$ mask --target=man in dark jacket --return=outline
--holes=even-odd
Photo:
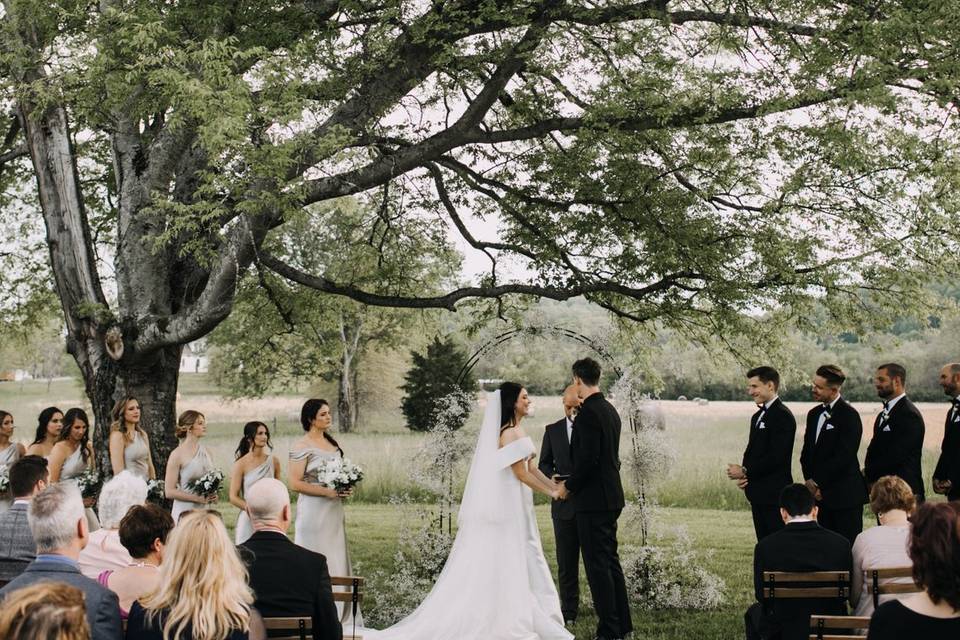
[[[947,413],[941,449],[941,454],[933,476],[933,487],[936,492],[946,495],[949,501],[960,500],[960,363],[954,363],[943,366],[940,373],[940,383],[946,393],[951,400],[951,406]]]
[[[244,497],[254,532],[250,539],[240,545],[239,550],[248,567],[251,588],[255,595],[254,607],[263,617],[288,617],[299,616],[312,618],[314,640],[342,640],[342,630],[333,596],[326,558],[321,554],[297,546],[286,536],[291,520],[289,494],[285,485],[276,479],[266,478],[256,482]]]
[[[582,403],[573,427],[570,446],[573,468],[570,476],[561,486],[559,497],[572,499],[575,507],[577,528],[586,573],[598,619],[597,640],[611,640],[624,637],[633,629],[623,571],[618,556],[617,521],[625,504],[620,475],[619,452],[621,421],[616,409],[604,397],[599,388],[601,369],[596,361],[586,358],[574,363],[572,368],[575,386]]]
[[[814,400],[820,403],[808,412],[800,461],[806,485],[817,500],[819,525],[841,534],[852,544],[863,529],[863,507],[868,497],[858,458],[858,453],[862,437],[862,425],[860,415],[839,393],[846,378],[842,370],[834,365],[825,365],[818,368],[813,378],[812,391]]]
[[[50,485],[33,497],[28,508],[29,525],[37,546],[37,558],[27,566],[23,573],[0,590],[0,608],[4,598],[19,589],[45,581],[62,582],[78,588],[83,592],[87,619],[92,637],[98,640],[120,640],[123,635],[117,594],[82,574],[77,563],[80,552],[89,542],[88,525],[80,492],[74,483],[65,482]]]
[[[819,526],[817,522],[817,509],[814,498],[804,484],[790,484],[782,490],[779,501],[781,515],[786,527],[757,542],[754,554],[754,583],[757,602],[748,609],[745,618],[747,640],[764,640],[778,638],[785,640],[806,640],[809,636],[809,622],[811,614],[846,615],[846,604],[842,598],[818,599],[765,599],[763,591],[763,571],[803,572],[826,571],[852,571],[851,544],[840,535]]]
[[[553,500],[551,510],[556,543],[559,593],[563,618],[568,625],[576,621],[579,605],[579,577],[580,545],[577,530],[575,504],[570,500]],[[560,481],[569,477],[573,469],[570,453],[570,441],[573,425],[580,403],[576,388],[571,384],[565,391],[563,397],[564,418],[546,427],[540,455],[539,468],[547,477]]]
[[[41,456],[31,455],[19,459],[10,467],[9,474],[10,491],[14,501],[9,509],[0,515],[0,586],[19,576],[36,557],[36,545],[28,523],[28,508],[33,497],[47,486],[48,477],[47,460]]]
[[[864,474],[869,486],[881,477],[888,475],[898,476],[909,484],[919,502],[923,502],[925,493],[921,464],[925,426],[922,414],[905,394],[906,369],[902,366],[893,362],[879,366],[875,375],[875,386],[879,397],[884,401],[882,410],[875,420],[872,439],[866,452]]]
[[[779,514],[778,499],[781,489],[792,482],[791,462],[796,430],[795,417],[779,398],[780,375],[775,368],[767,366],[761,366],[747,371],[748,393],[759,408],[751,417],[749,440],[740,465],[732,464],[728,466],[728,477],[736,481],[750,503],[756,536],[760,540],[783,527],[783,522]]]

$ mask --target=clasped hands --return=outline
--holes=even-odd
[[[567,499],[569,495],[569,492],[565,484],[565,480],[557,481],[557,476],[555,475],[551,478],[556,486],[556,489],[554,499],[563,501]]]
[[[732,464],[728,464],[727,473],[728,478],[736,481],[737,487],[741,490],[745,490],[748,484],[748,481],[745,470],[742,465],[730,463]]]

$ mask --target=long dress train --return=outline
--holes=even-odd
[[[500,412],[499,391],[488,395],[488,404],[461,505],[457,534],[447,561],[431,592],[415,611],[395,625],[382,631],[364,630],[364,640],[572,640],[574,636],[564,628],[558,594],[543,552],[530,489],[517,480],[510,467],[512,463],[537,455],[532,439],[524,437],[497,450]]]

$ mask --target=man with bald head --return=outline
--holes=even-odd
[[[579,602],[579,569],[580,547],[576,521],[576,512],[572,501],[554,500],[552,504],[552,516],[556,541],[559,592],[564,621],[571,625],[577,618]],[[570,440],[572,433],[572,425],[581,401],[573,384],[565,389],[563,397],[564,418],[546,427],[540,457],[539,468],[548,478],[565,479],[572,471],[572,462],[570,454]]]
[[[333,596],[326,558],[322,555],[296,545],[286,536],[291,520],[291,509],[288,490],[282,482],[271,477],[256,482],[245,495],[246,507],[254,532],[248,540],[239,546],[239,551],[248,568],[250,585],[255,595],[254,607],[263,617],[311,617],[313,622],[313,640],[342,640],[342,630]]]
[[[936,492],[947,496],[950,501],[960,500],[960,363],[952,363],[944,366],[940,372],[940,383],[945,393],[951,400],[951,406],[947,413],[940,457],[933,476],[933,487]]]

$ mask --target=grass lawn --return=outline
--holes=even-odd
[[[718,610],[699,612],[689,611],[633,612],[636,639],[688,640],[694,638],[709,640],[743,638],[742,614],[752,600],[751,570],[754,535],[749,514],[744,512],[674,508],[658,509],[657,525],[668,529],[680,525],[685,526],[695,548],[702,552],[703,565],[725,580],[724,603]],[[388,505],[354,503],[347,506],[347,532],[352,559],[360,574],[370,575],[374,569],[391,569],[398,535],[396,508]],[[581,614],[574,630],[577,639],[591,639],[597,622],[592,610],[588,586],[581,570]],[[537,511],[545,554],[556,576],[554,541],[548,507],[538,506]],[[639,532],[620,529],[621,553],[628,553],[630,544],[639,544]],[[376,607],[379,584],[369,583],[366,608]],[[236,509],[225,503],[219,505],[231,529],[236,519]]]

